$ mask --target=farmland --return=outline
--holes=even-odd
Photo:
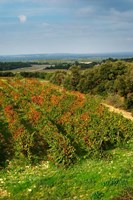
[[[133,121],[126,119],[121,115],[112,113],[102,105],[100,99],[91,95],[87,95],[74,91],[68,91],[62,87],[56,86],[50,83],[32,78],[28,79],[14,77],[16,78],[0,78],[0,93],[1,97],[0,102],[0,123],[1,127],[0,134],[0,161],[1,167],[0,192],[2,199],[75,199],[79,197],[82,199],[111,199],[120,195],[132,196],[132,191],[131,187],[133,182],[132,169],[132,146]]]

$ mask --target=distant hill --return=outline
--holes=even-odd
[[[6,55],[0,56],[0,60],[1,62],[16,61],[28,61],[45,60],[62,60],[66,59],[70,60],[81,59],[100,60],[111,58],[129,58],[133,57],[133,53],[131,52],[127,53],[128,52],[124,53],[108,53],[86,54],[80,54],[62,53],[44,54],[34,54],[16,55]]]

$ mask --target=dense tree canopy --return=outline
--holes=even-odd
[[[108,61],[104,62],[100,65],[98,65],[92,68],[84,70],[80,70],[80,67],[75,65],[76,66],[72,66],[66,74],[62,74],[62,81],[58,81],[57,79],[58,75],[57,74],[59,73],[61,78],[61,73],[65,73],[63,72],[57,72],[56,77],[56,83],[60,85],[62,85],[68,89],[73,90],[77,90],[84,93],[90,93],[95,95],[96,94],[107,96],[111,93],[114,95],[114,94],[118,94],[123,97],[124,97],[125,101],[125,106],[130,109],[133,108],[133,63],[129,63],[124,61],[115,60],[117,61],[107,60]],[[51,77],[52,82],[54,82],[55,76]]]
[[[0,62],[0,71],[4,71],[9,70],[20,68],[31,67],[31,64],[30,63],[20,62]]]

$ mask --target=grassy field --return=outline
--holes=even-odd
[[[11,72],[15,73],[24,72],[47,72],[45,73],[49,72],[62,71],[66,71],[66,69],[46,69],[44,68],[49,67],[52,65],[32,65],[32,67],[18,68],[17,69],[2,71],[5,72]]]
[[[43,71],[44,73],[45,68],[50,66],[52,65],[32,65],[32,67],[19,68],[11,70],[6,70],[6,72],[11,72],[15,73],[20,72],[39,72]]]
[[[116,199],[133,199],[133,141],[128,142],[128,148],[122,149],[117,148],[116,150],[109,151],[108,158],[98,159],[89,159],[78,164],[68,169],[58,169],[50,164],[46,161],[40,164],[33,166],[29,164],[23,160],[21,162],[16,160],[10,162],[8,168],[0,171],[0,199],[10,199],[14,200],[33,199],[55,200],[57,199],[62,200],[83,199],[81,200],[98,199],[107,200]],[[121,196],[121,198],[116,197]]]

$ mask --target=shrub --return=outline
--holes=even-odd
[[[0,123],[0,166],[5,166],[6,162],[6,160],[10,160],[12,157],[14,153],[13,140],[13,139],[8,129],[8,127],[7,123],[1,122]]]

